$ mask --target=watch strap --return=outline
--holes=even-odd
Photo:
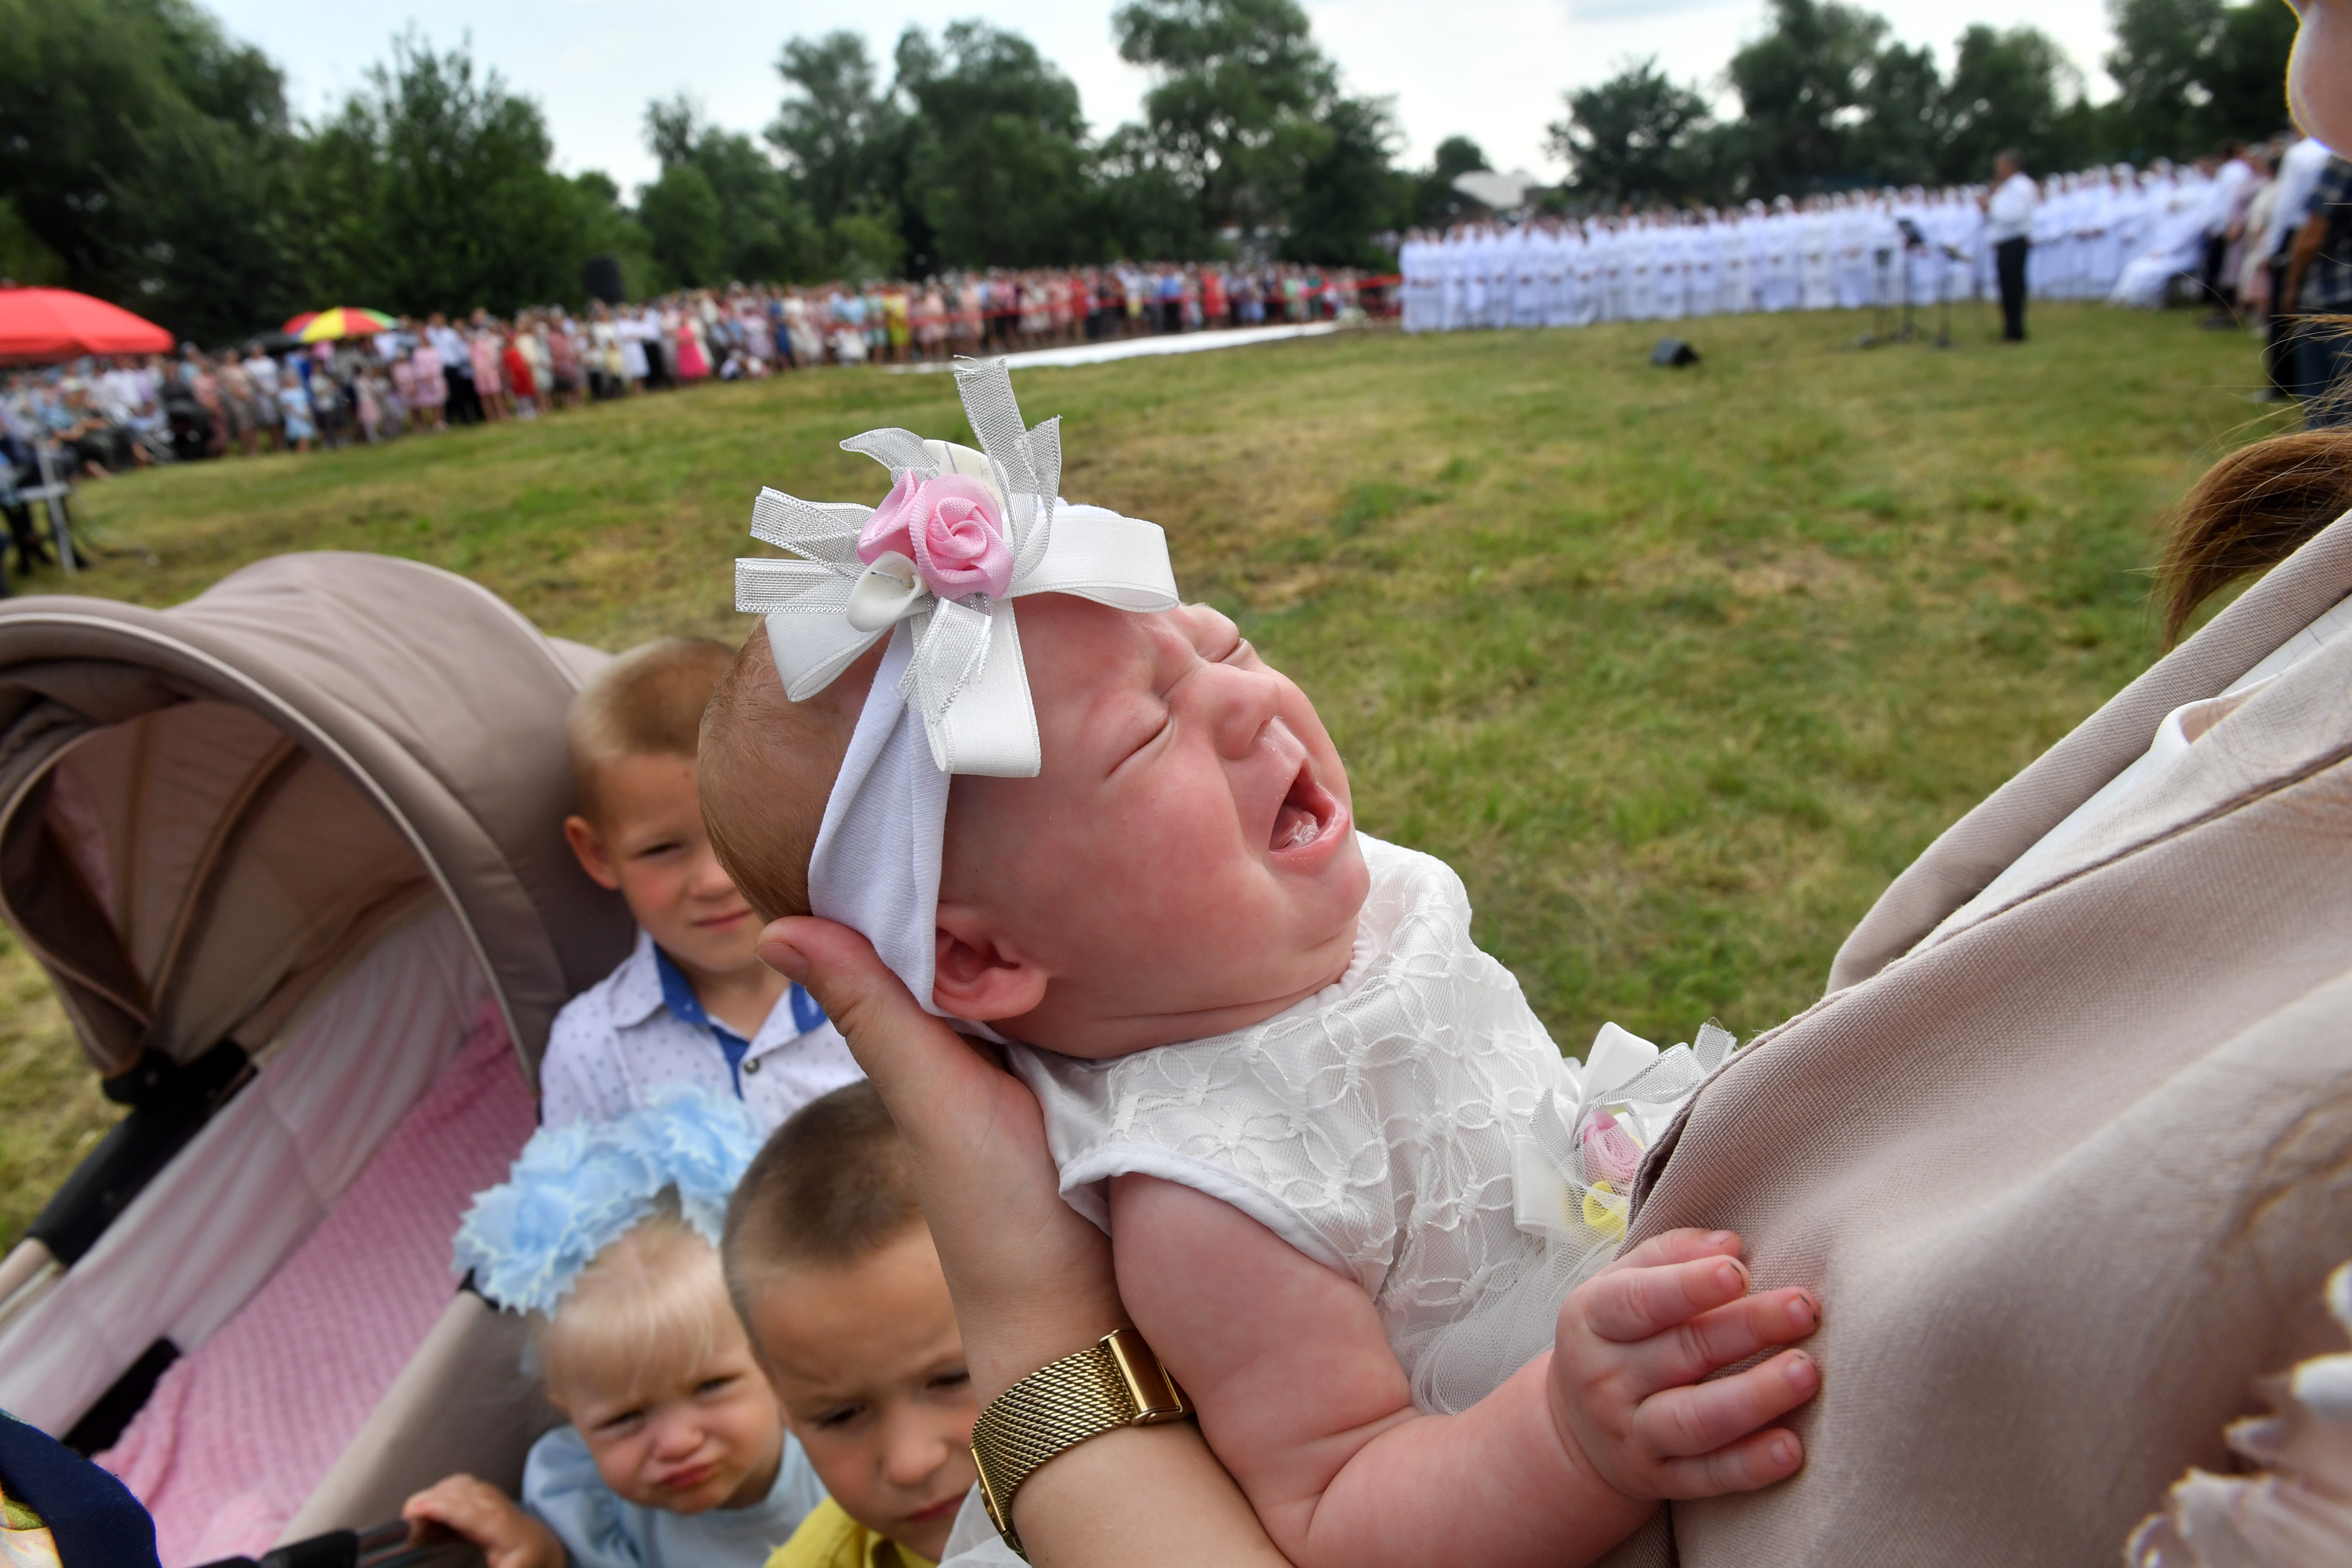
[[[1085,1441],[1118,1427],[1181,1420],[1192,1415],[1187,1400],[1138,1331],[1121,1328],[1085,1350],[1062,1358],[1024,1378],[992,1401],[975,1425],[971,1447],[986,1510],[1008,1546],[1026,1561],[1026,1554],[1012,1524],[1012,1503],[1020,1487],[1045,1463]]]

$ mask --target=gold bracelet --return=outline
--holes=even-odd
[[[1025,1562],[1026,1553],[1013,1525],[1012,1504],[1020,1487],[1043,1465],[1073,1447],[1113,1429],[1183,1420],[1192,1414],[1187,1399],[1139,1333],[1125,1327],[1108,1335],[1088,1349],[1060,1359],[1022,1379],[992,1402],[975,1425],[971,1447],[986,1511],[1008,1546]]]

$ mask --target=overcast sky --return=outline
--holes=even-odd
[[[932,28],[975,14],[1029,37],[1077,83],[1090,125],[1098,132],[1136,115],[1145,77],[1118,59],[1109,34],[1110,0],[814,0],[781,7],[740,0],[688,0],[676,8],[633,0],[418,0],[365,12],[391,22],[331,21],[305,0],[213,0],[232,33],[266,49],[289,73],[298,110],[315,115],[358,85],[404,19],[444,48],[470,34],[476,56],[542,106],[564,170],[603,169],[630,188],[656,173],[641,131],[647,100],[688,90],[719,124],[755,132],[771,119],[782,89],[772,66],[785,37],[849,27],[866,33],[880,60],[907,24]],[[1654,54],[1671,75],[1714,89],[1732,51],[1761,29],[1765,0],[1305,0],[1321,47],[1339,62],[1350,91],[1392,97],[1413,164],[1450,133],[1472,135],[1496,167],[1559,174],[1542,150],[1546,124],[1561,117],[1564,90],[1607,78],[1627,60]],[[2097,63],[2109,43],[2103,0],[1881,0],[1876,6],[1908,41],[1935,45],[1948,65],[1952,40],[1972,21],[2005,26],[2029,21],[2053,35],[2073,55],[2095,99],[2113,91]]]

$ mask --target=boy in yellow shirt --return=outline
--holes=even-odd
[[[730,1199],[721,1250],[729,1290],[793,1432],[830,1496],[771,1557],[766,1568],[933,1568],[976,1474],[969,1449],[978,1411],[943,1271],[906,1172],[904,1149],[877,1094],[863,1081],[818,1098],[786,1120],[754,1159]]]

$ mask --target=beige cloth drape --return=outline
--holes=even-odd
[[[1754,1495],[1678,1505],[1611,1559],[1612,1565],[2114,1564],[2129,1531],[2189,1464],[2224,1468],[2223,1424],[2248,1408],[2252,1377],[2331,1343],[2318,1298],[2327,1270],[2352,1255],[2352,644],[2337,644],[2267,686],[2200,741],[2187,761],[2057,853],[2017,899],[1913,952],[1916,943],[2146,748],[2161,717],[2179,704],[2215,695],[2352,588],[2352,515],[2336,523],[1937,840],[1889,889],[1844,944],[1823,1001],[1749,1045],[1701,1094],[1646,1165],[1630,1242],[1680,1226],[1740,1229],[1760,1288],[1802,1283],[1821,1292],[1822,1394],[1795,1424],[1808,1444],[1807,1468],[1789,1484]]]

